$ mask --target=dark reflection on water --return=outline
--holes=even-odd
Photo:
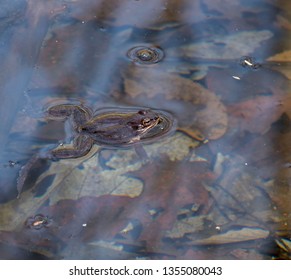
[[[1,163],[0,230],[1,258],[110,259],[290,259],[290,183],[291,99],[289,87],[290,69],[290,51],[287,46],[289,3],[281,6],[270,1],[235,1],[225,0],[219,5],[214,1],[117,0],[105,1],[88,0],[59,2],[19,1],[3,1],[4,13],[0,20],[1,39],[0,52],[2,70],[0,77],[1,110],[0,141]],[[48,120],[43,109],[60,103],[84,105],[95,111],[106,107],[143,107],[169,111],[176,117],[178,125],[176,133],[164,139],[155,138],[153,142],[143,146],[146,156],[142,159],[137,149],[113,149],[95,146],[90,155],[84,158],[52,161],[44,158],[35,161],[29,172],[21,198],[17,199],[16,182],[20,168],[33,156],[46,154],[51,148],[71,143],[75,135],[71,122]],[[163,53],[161,60],[153,63],[141,63],[129,54],[138,46],[147,49],[136,56],[146,62],[150,61],[153,49]]]

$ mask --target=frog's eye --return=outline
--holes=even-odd
[[[138,111],[138,114],[142,115],[146,115],[147,113],[147,111],[145,110],[142,110]]]
[[[143,126],[149,126],[151,123],[151,119],[149,118],[144,118],[141,123],[142,123]]]

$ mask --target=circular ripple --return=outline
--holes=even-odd
[[[160,48],[154,47],[137,46],[137,47],[132,48],[127,52],[127,56],[133,61],[136,63],[141,64],[154,64],[161,61],[162,60],[164,56],[164,52]]]

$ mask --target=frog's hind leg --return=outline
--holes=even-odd
[[[72,119],[73,125],[74,127],[81,125],[85,123],[92,118],[92,111],[88,108],[84,106],[81,106],[69,104],[62,104],[60,105],[56,105],[49,108],[48,107],[47,113],[47,117],[51,119],[61,119],[59,120],[70,118]]]
[[[72,145],[67,146],[69,147],[60,146],[52,151],[48,151],[44,153],[35,155],[20,169],[17,181],[17,190],[18,194],[17,198],[19,198],[26,180],[31,169],[39,159],[47,159],[54,160],[63,159],[76,158],[81,157],[87,155],[90,151],[94,143],[92,139],[86,136],[77,136]]]
[[[88,136],[84,135],[77,135],[73,142],[73,145],[63,146],[57,148],[51,151],[52,157],[56,159],[62,159],[75,158],[82,157],[89,153],[94,143],[92,139]]]

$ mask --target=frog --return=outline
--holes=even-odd
[[[108,108],[98,110],[93,113],[91,109],[84,106],[66,104],[50,107],[47,111],[48,118],[58,119],[71,118],[71,121],[75,136],[73,146],[69,148],[62,147],[55,149],[50,152],[50,157],[54,159],[63,158],[72,158],[81,157],[87,154],[91,149],[94,143],[102,146],[121,147],[128,147],[143,142],[148,142],[152,141],[153,137],[162,136],[168,133],[173,125],[174,121],[168,112],[142,108],[120,108],[122,109]]]
[[[117,148],[134,146],[139,155],[143,156],[147,155],[142,147],[142,143],[149,143],[167,135],[171,132],[175,130],[176,124],[175,118],[167,111],[158,110],[146,108],[137,108],[133,107],[125,108],[106,108],[100,109],[94,112],[87,106],[78,104],[59,104],[47,108],[45,114],[46,118],[61,121],[69,119],[71,124],[73,141],[71,145],[62,145],[47,151],[39,153],[33,156],[20,170],[17,182],[18,199],[19,198],[24,184],[30,170],[37,160],[43,158],[53,160],[78,158],[86,156],[90,151],[94,144],[107,147],[113,147]]]

